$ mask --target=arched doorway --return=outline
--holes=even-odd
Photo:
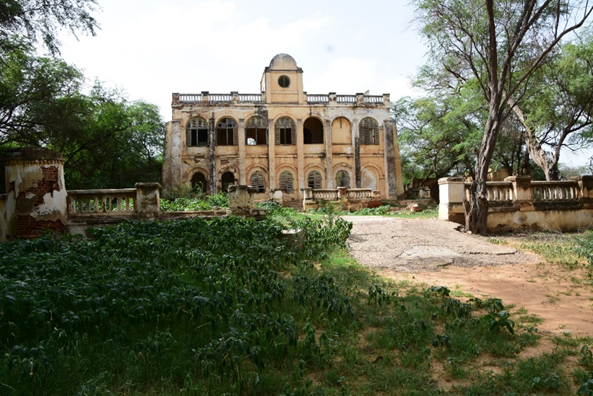
[[[233,173],[231,172],[224,172],[221,178],[222,192],[227,193],[228,191],[228,187],[235,184],[235,178]]]
[[[207,194],[208,192],[208,185],[206,176],[201,172],[197,172],[192,176],[191,181],[191,185],[194,190],[195,190],[199,189],[202,193]]]

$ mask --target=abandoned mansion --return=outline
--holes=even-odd
[[[288,54],[279,54],[272,59],[261,80],[261,93],[253,94],[213,94],[206,92],[195,94],[172,94],[172,120],[167,125],[162,183],[165,189],[176,187],[187,181],[209,193],[224,191],[232,184],[249,185],[255,188],[257,199],[267,199],[280,190],[285,201],[303,199],[303,188],[334,189],[341,187],[379,190],[381,198],[395,198],[403,193],[400,158],[395,125],[390,117],[390,95],[384,94],[379,96],[364,94],[347,95],[327,94],[308,94],[303,88],[303,71]]]

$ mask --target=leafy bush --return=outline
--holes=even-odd
[[[226,391],[254,386],[250,379],[263,369],[300,356],[307,362],[311,356],[319,356],[319,342],[308,330],[304,339],[298,338],[307,321],[296,323],[290,308],[299,312],[316,303],[330,320],[338,320],[339,330],[353,324],[353,309],[348,299],[329,278],[302,275],[294,280],[279,275],[293,264],[319,257],[325,250],[345,241],[350,228],[340,221],[332,227],[320,220],[309,220],[301,225],[306,235],[304,246],[293,246],[282,236],[283,224],[269,221],[233,218],[208,221],[197,219],[172,222],[127,222],[113,228],[95,228],[89,241],[76,238],[48,236],[35,240],[0,243],[0,350],[0,385],[13,394],[73,394],[91,389],[116,390],[114,383],[135,384],[126,393],[138,393],[145,383],[182,383],[190,371],[198,394],[213,388],[222,377]],[[293,294],[296,286],[317,293],[304,297]]]
[[[228,208],[228,196],[223,193],[212,195],[201,195],[197,197],[190,198],[186,197],[179,197],[173,200],[161,199],[160,202],[160,207],[162,211],[194,211],[211,210],[217,208]]]

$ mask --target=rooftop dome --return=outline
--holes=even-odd
[[[275,56],[271,61],[269,67],[270,70],[298,70],[298,68],[295,59],[291,56],[287,54],[282,53]]]

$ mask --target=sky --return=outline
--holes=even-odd
[[[303,80],[305,90],[310,94],[325,94],[332,92],[351,94],[369,91],[372,96],[390,92],[392,102],[404,96],[417,96],[422,94],[411,87],[410,80],[425,61],[427,47],[418,33],[418,26],[413,24],[414,10],[407,0],[369,0],[365,1],[337,0],[301,0],[297,1],[269,0],[212,0],[208,1],[184,0],[98,0],[101,11],[95,14],[101,27],[96,36],[62,36],[62,55],[65,60],[83,70],[87,78],[124,90],[129,100],[143,100],[158,105],[165,122],[171,119],[171,93],[198,93],[202,91],[213,93],[259,93],[261,76],[275,54],[288,53],[304,71]],[[576,156],[566,152],[562,161],[574,165],[584,164],[591,155]]]

